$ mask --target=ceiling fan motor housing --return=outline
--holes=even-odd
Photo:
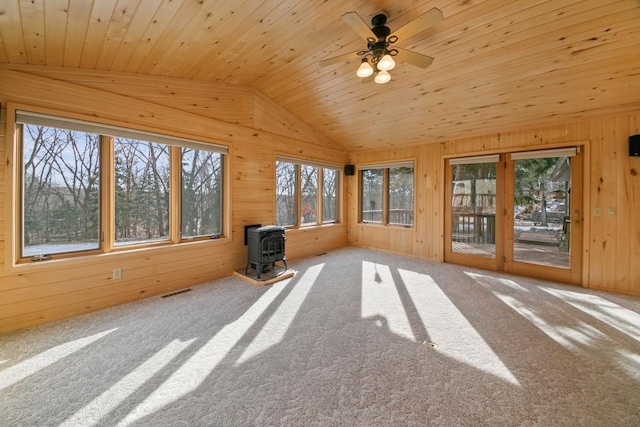
[[[387,21],[387,16],[381,13],[372,17],[371,22],[372,26],[371,30],[377,38],[377,42],[372,37],[368,43],[368,49],[373,55],[373,61],[376,62],[386,53],[389,46],[387,39],[391,32],[389,28],[385,25]]]
[[[389,28],[385,25],[387,20],[387,16],[383,14],[379,14],[374,16],[371,20],[372,26],[371,30],[378,39],[378,42],[382,42],[386,40],[386,37],[390,35],[391,32]]]

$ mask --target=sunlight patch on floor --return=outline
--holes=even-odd
[[[595,295],[584,294],[566,290],[555,289],[546,287],[541,287],[541,289],[583,312],[614,328],[634,339],[640,342],[640,314],[620,306],[611,301]]]
[[[449,357],[495,376],[515,385],[519,385],[519,381],[511,372],[480,334],[430,276],[407,270],[399,269],[400,275],[418,313],[428,335],[427,339],[439,345],[437,351]],[[455,338],[450,335],[452,330],[457,332]]]
[[[512,290],[523,292],[529,292],[527,289],[516,282],[512,280],[493,276],[476,273],[468,272],[465,271],[465,274],[477,281],[480,284],[492,286],[496,285],[501,285]]]
[[[530,291],[520,285],[515,286],[511,284],[503,286],[512,280],[480,274],[464,272],[495,295],[500,300],[535,326],[558,344],[574,352],[580,351],[582,347],[593,345],[597,342],[607,339],[606,335],[594,327],[582,321],[573,318],[570,324],[564,324],[566,317],[561,315],[560,309],[556,310],[556,316],[544,318],[537,313],[543,312],[549,314],[549,309],[537,310],[536,304],[549,304],[540,298],[531,300]],[[522,293],[526,293],[527,301],[523,301]]]
[[[588,346],[593,345],[597,340],[607,339],[604,334],[585,322],[577,322],[577,324],[570,326],[551,323],[538,314],[538,311],[528,303],[524,303],[517,298],[495,292],[494,293],[497,297],[519,314],[529,321],[541,331],[556,342],[566,348],[574,352],[579,352],[582,346]]]
[[[630,377],[634,378],[638,381],[640,381],[640,355],[639,353],[623,349],[617,349],[618,356],[617,361],[618,365],[622,367],[629,375]]]
[[[238,359],[234,365],[237,366],[267,350],[271,347],[281,342],[289,328],[324,266],[324,262],[309,268],[295,284],[285,299],[279,306],[260,331]]]
[[[388,328],[390,332],[416,342],[416,338],[413,334],[410,324],[404,309],[394,281],[392,277],[390,268],[386,265],[363,261],[362,264],[362,290],[361,313],[361,318],[374,320],[378,326]]]
[[[160,371],[191,344],[195,341],[195,338],[187,341],[174,340],[127,375],[103,393],[62,423],[60,427],[87,426],[92,426],[97,424],[105,416],[123,402],[156,374]]]
[[[268,308],[291,280],[286,280],[277,283],[270,287],[240,318],[224,327],[206,343],[173,374],[139,405],[124,419],[117,426],[128,426],[148,415],[179,399],[198,388],[225,357],[237,344],[245,334]]]
[[[114,328],[109,330],[62,344],[45,351],[37,356],[32,357],[17,364],[0,371],[0,390],[12,385],[37,372],[73,353],[78,351],[118,329]]]

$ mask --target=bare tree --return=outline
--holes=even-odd
[[[276,165],[276,218],[277,225],[296,225],[297,210],[296,189],[297,183],[296,168],[296,164],[288,162],[278,161]]]
[[[301,165],[301,209],[302,223],[307,224],[317,222],[318,187],[318,167],[306,165]]]
[[[54,169],[61,185],[56,191],[61,205],[66,208],[65,213],[61,219],[65,223],[62,228],[66,231],[68,240],[78,241],[85,239],[96,239],[99,225],[97,221],[99,206],[98,188],[99,184],[99,136],[95,134],[65,130],[55,130],[61,134],[59,155],[54,156],[52,160]]]
[[[99,164],[99,140],[97,135],[77,131],[32,125],[23,125],[23,193],[24,241],[25,249],[28,245],[55,241],[59,241],[63,238],[69,242],[79,242],[89,240],[97,241],[98,234],[99,208],[98,172]]]
[[[221,184],[222,158],[218,152],[182,148],[182,199],[181,232],[183,236],[189,237],[207,234],[218,234],[221,230],[221,212],[222,190]]]
[[[322,203],[323,215],[323,221],[333,221],[337,220],[337,215],[338,173],[335,169],[323,168],[323,199]]]

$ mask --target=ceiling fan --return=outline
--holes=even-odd
[[[390,81],[391,77],[388,71],[396,67],[393,57],[397,56],[403,61],[422,68],[426,68],[433,62],[434,58],[411,51],[395,47],[389,48],[399,40],[407,38],[443,20],[443,14],[438,8],[433,8],[422,15],[392,33],[386,25],[387,17],[384,13],[377,14],[371,18],[371,29],[356,12],[348,12],[342,15],[342,20],[367,42],[367,49],[349,53],[319,61],[319,66],[327,66],[361,56],[362,60],[356,74],[360,77],[368,77],[375,74],[375,81],[382,84]]]

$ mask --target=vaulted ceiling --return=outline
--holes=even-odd
[[[27,64],[114,71],[206,81],[254,87],[349,151],[420,143],[549,124],[582,117],[640,109],[640,2],[636,0],[347,0],[336,1],[294,0],[3,0],[0,4],[0,64]],[[426,70],[399,61],[388,84],[364,83],[355,75],[359,58],[322,68],[317,63],[322,59],[366,48],[366,43],[340,18],[345,12],[356,11],[368,23],[371,17],[381,11],[387,14],[392,32],[436,6],[445,14],[442,21],[395,44],[436,59]]]

